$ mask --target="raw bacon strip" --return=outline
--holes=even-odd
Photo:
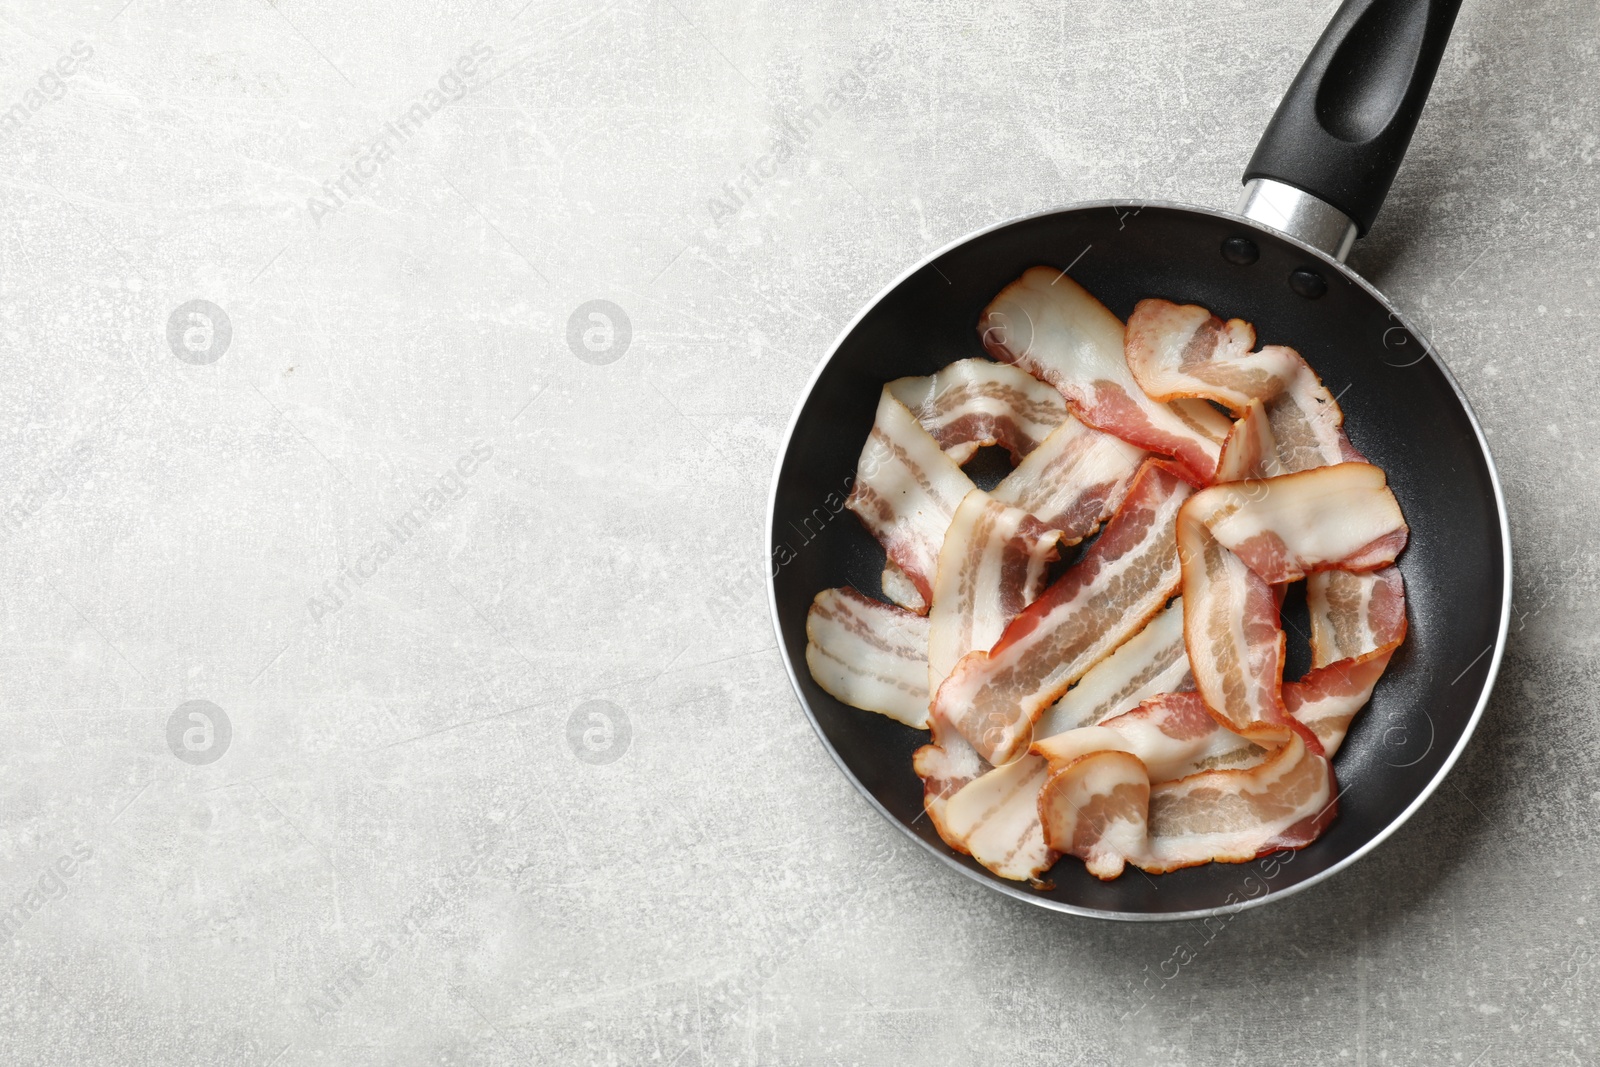
[[[1255,482],[1225,483],[1199,492],[1184,506],[1176,529],[1182,563],[1186,642],[1198,690],[1217,719],[1236,733],[1266,743],[1283,738],[1287,715],[1282,698],[1282,675],[1285,638],[1280,626],[1277,596],[1270,582],[1288,581],[1275,565],[1263,576],[1216,534],[1218,525],[1233,536],[1233,546],[1248,543],[1256,560],[1287,564],[1289,553],[1276,524],[1301,524],[1304,516],[1282,509],[1286,501],[1315,504],[1323,470]],[[1275,555],[1255,550],[1274,542],[1284,550]],[[1314,539],[1319,530],[1296,537],[1297,546]],[[1360,517],[1351,519],[1359,531]]]
[[[1335,814],[1336,791],[1331,766],[1314,739],[1308,741],[1298,727],[1278,750],[1251,768],[1210,770],[1152,787],[1144,764],[1131,753],[1105,749],[1076,759],[1051,775],[1039,797],[1040,814],[1047,846],[1083,858],[1091,874],[1106,880],[1119,876],[1128,861],[1153,874],[1214,861],[1243,863],[1272,850],[1302,847],[1317,838]]]
[[[1314,571],[1336,566],[1347,570],[1370,570],[1390,563],[1406,543],[1408,528],[1381,469],[1364,463],[1343,463],[1282,476],[1261,482],[1219,484],[1196,494],[1188,506],[1188,515],[1206,527],[1215,539],[1242,559],[1260,577],[1271,585],[1297,580]]]
[[[1035,743],[1032,752],[1047,759],[1054,770],[1062,769],[1073,760],[1098,750],[1121,750],[1139,757],[1152,784],[1175,780],[1207,769],[1246,766],[1259,761],[1265,750],[1219,725],[1196,692],[1161,694],[1130,711],[1113,717],[1096,726],[1080,728]]]
[[[1207,862],[1245,862],[1275,849],[1300,848],[1317,838],[1336,814],[1337,789],[1331,766],[1314,739],[1297,729],[1285,745],[1257,766],[1242,770],[1213,770],[1151,788],[1149,854],[1140,865],[1149,873],[1159,873]]]
[[[1198,690],[1219,720],[1238,733],[1262,741],[1281,736],[1285,716],[1281,682],[1284,641],[1272,584],[1293,580],[1318,567],[1369,568],[1391,561],[1405,540],[1407,529],[1380,470],[1365,464],[1340,464],[1257,482],[1228,483],[1200,491],[1184,507],[1178,522],[1179,553],[1182,558],[1186,640]],[[1384,578],[1377,625],[1389,632],[1403,623],[1403,603],[1395,615],[1396,575]],[[1334,608],[1321,599],[1311,611],[1331,627]],[[1335,655],[1326,636],[1320,666]]]
[[[1373,689],[1389,663],[1393,649],[1388,649],[1367,658],[1344,660],[1312,671],[1299,681],[1285,684],[1282,692],[1286,709],[1293,718],[1311,730],[1330,759],[1337,753],[1354,717],[1370,700]]]
[[[1009,764],[989,769],[967,781],[951,795],[939,798],[935,822],[947,842],[1000,876],[1016,880],[1036,879],[1058,860],[1058,854],[1045,845],[1038,815],[1038,794],[1047,773],[1044,759],[1027,753]],[[1076,705],[1085,714],[1114,714],[1108,708],[1126,701],[1130,707],[1138,702],[1137,693],[1175,687],[1188,673],[1183,643],[1181,608],[1170,608],[1085,675],[1064,701],[1083,691]]]
[[[1122,322],[1061,270],[1035,266],[1001,291],[980,317],[979,330],[986,349],[996,360],[1017,365],[1059,390],[1082,421],[1148,450],[1173,457],[1194,484],[1209,484],[1230,425],[1226,418],[1201,400],[1163,404],[1148,397],[1135,381],[1125,358]]]
[[[1281,394],[1303,363],[1296,351],[1280,346],[1268,346],[1251,353],[1256,341],[1254,327],[1240,319],[1223,320],[1197,305],[1178,305],[1162,299],[1145,299],[1137,304],[1126,326],[1126,359],[1131,373],[1144,392],[1157,402],[1189,398],[1210,399],[1240,415],[1251,401],[1264,401]]]
[[[1116,877],[1128,861],[1153,874],[1213,860],[1242,861],[1276,848],[1304,846],[1319,835],[1334,815],[1331,760],[1405,634],[1404,586],[1396,567],[1373,573],[1321,572],[1312,576],[1307,595],[1313,621],[1314,670],[1298,682],[1281,685],[1282,642],[1273,590],[1194,520],[1188,504],[1180,517],[1180,539],[1186,536],[1185,601],[1211,596],[1218,638],[1202,647],[1196,661],[1215,669],[1218,697],[1210,709],[1200,694],[1164,694],[1095,727],[1075,729],[1035,743],[1032,752],[1049,760],[1050,778],[1039,805],[1047,848],[1079,855],[1102,878]],[[1271,753],[1219,722],[1234,709],[1256,740],[1277,746]]]
[[[1151,786],[1144,766],[1135,755],[1116,749],[1102,749],[1078,758],[1062,769],[1051,774],[1038,796],[1038,814],[1047,848],[1083,859],[1089,872],[1104,881],[1120,876],[1130,858],[1143,856],[1148,850]]]
[[[921,426],[906,407],[885,387],[880,397],[875,422],[859,459],[855,483],[847,503],[880,542],[888,555],[913,584],[925,603],[929,599],[940,546],[955,510],[974,485]]]
[[[1344,462],[1364,462],[1362,455],[1353,447],[1342,429],[1343,415],[1336,401],[1310,366],[1302,361],[1300,368],[1283,392],[1265,403],[1265,407],[1278,450],[1278,461],[1286,472],[1296,472]]]
[[[933,711],[944,716],[990,763],[1007,763],[1030,743],[1033,723],[1040,713],[1100,659],[1148,621],[1176,590],[1180,576],[1172,530],[1190,488],[1156,461],[1147,461],[1119,510],[1084,556],[1010,624],[990,652],[976,651],[964,657],[941,686],[934,700]]]
[[[1278,598],[1272,587],[1213,537],[1186,504],[1177,523],[1178,553],[1183,562],[1182,585],[1185,637],[1196,687],[1214,716],[1235,732],[1267,743],[1284,738],[1286,716],[1281,694],[1285,638],[1280,626]]]
[[[1146,701],[1135,709],[1102,722],[1100,726],[1074,729],[1034,743],[1033,753],[1046,758],[1054,771],[1063,768],[1074,759],[1103,749],[1132,752],[1145,764],[1150,781],[1156,784],[1218,767],[1242,768],[1258,764],[1269,752],[1223,726],[1211,715],[1197,693],[1166,693]],[[1392,646],[1360,660],[1349,660],[1312,671],[1303,679],[1283,686],[1283,701],[1290,716],[1312,731],[1329,759],[1336,753],[1355,714],[1366,704],[1392,653]]]
[[[964,842],[964,835],[956,833],[945,816],[949,800],[970,783],[991,770],[992,765],[975,751],[960,733],[936,713],[930,713],[931,743],[921,747],[913,754],[913,770],[922,779],[924,786],[924,806],[935,828],[945,842],[956,850],[964,853],[969,851]]]
[[[1147,453],[1115,437],[1091,428],[1070,415],[991,492],[994,499],[1026,510],[1047,525],[1064,531],[1064,545],[1076,544],[1100,526],[1118,508]]]
[[[973,490],[958,508],[941,551],[930,616],[928,675],[930,689],[935,688],[964,654],[992,646],[1013,618],[1038,596],[1048,563],[1055,558],[1062,531],[1047,527],[1025,511],[994,501],[980,490]],[[990,767],[942,717],[934,716],[934,743],[918,751],[913,766],[924,779],[924,803],[936,828],[948,844],[962,852],[974,850],[967,838],[974,828],[972,810],[955,808],[952,800],[970,789],[984,790],[971,780],[985,781]],[[1037,785],[1022,801],[1024,816],[1032,821]],[[979,835],[976,848],[994,848],[992,832]],[[1043,848],[1039,837],[1034,853]]]
[[[824,690],[848,705],[883,714],[914,728],[926,728],[928,711],[927,664],[929,625],[927,618],[878,602],[849,587],[825,590],[817,595],[808,614],[806,660],[813,677]]]
[[[1284,685],[1283,698],[1289,714],[1312,729],[1330,759],[1336,753],[1355,714],[1369,701],[1373,689],[1407,631],[1403,580],[1398,569],[1391,567],[1373,573],[1353,573],[1337,570],[1318,572],[1308,579],[1307,600],[1312,622],[1313,669],[1301,681]]]
[[[1089,670],[1067,693],[1041,716],[1033,731],[1037,738],[1046,738],[1076,728],[1094,725],[1131,709],[1157,694],[1184,691],[1193,685],[1184,639],[1181,597],[1150,621],[1142,630]]]
[[[1155,784],[1215,767],[1249,767],[1266,756],[1267,751],[1216,722],[1197,693],[1166,693],[1142,703],[1138,708],[1103,721],[1100,726],[1074,729],[1034,743],[1032,753],[1047,758],[1055,771],[1081,756],[1108,748],[1133,753],[1145,763],[1150,781]],[[1397,635],[1392,643],[1363,656],[1313,670],[1299,681],[1283,685],[1283,701],[1290,716],[1312,731],[1329,759],[1336,753],[1355,714],[1367,703],[1399,640]]]
[[[1057,861],[1058,854],[1046,845],[1039,817],[1039,794],[1049,774],[1045,759],[1026,754],[1013,762],[990,770],[963,787],[948,800],[943,812],[948,832],[960,839],[962,848],[995,874],[1014,880],[1035,879]]]
[[[1008,623],[1039,595],[1049,564],[1056,559],[1061,532],[1044,525],[1027,512],[995,501],[981,490],[974,489],[957,509],[941,549],[933,593],[927,654],[929,692],[934,691],[963,656],[976,649],[988,649],[999,639]]]
[[[1265,407],[1259,400],[1251,400],[1238,420],[1223,447],[1215,478],[1218,483],[1271,478],[1288,473],[1279,459],[1278,448]]]
[[[886,387],[905,406],[952,460],[960,465],[968,461],[980,446],[999,444],[1010,452],[1014,462],[1019,462],[1067,418],[1065,401],[1055,390],[1018,368],[981,359],[966,359],[952,363],[932,376],[900,378]]]
[[[1341,660],[1365,657],[1398,646],[1406,631],[1405,605],[1403,580],[1397,567],[1388,567],[1375,572],[1355,573],[1342,570],[1328,570],[1315,573],[1307,579],[1306,596],[1312,631],[1313,668],[1321,668]]]
[[[1252,325],[1236,319],[1225,322],[1202,307],[1176,305],[1164,300],[1146,300],[1137,305],[1126,330],[1126,356],[1132,375],[1153,399],[1175,402],[1177,397],[1205,398],[1221,404],[1240,416],[1251,401],[1262,401],[1277,447],[1277,461],[1286,473],[1339,463],[1363,461],[1342,430],[1343,413],[1318,376],[1297,352],[1284,346],[1266,346],[1254,353],[1255,333]]]

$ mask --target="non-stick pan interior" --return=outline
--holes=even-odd
[[[1328,261],[1235,218],[1171,206],[1129,204],[1077,207],[1006,225],[951,249],[898,284],[860,319],[822,370],[798,416],[777,476],[772,521],[775,603],[781,641],[810,714],[839,761],[884,811],[934,851],[998,886],[1049,903],[1128,917],[1176,915],[1263,899],[1315,878],[1351,857],[1388,830],[1427,789],[1463,741],[1497,664],[1506,594],[1506,552],[1493,475],[1468,409],[1421,341],[1380,299]],[[1036,263],[1061,267],[1123,319],[1144,296],[1193,303],[1254,323],[1259,342],[1291,345],[1305,356],[1340,402],[1353,445],[1386,471],[1412,531],[1400,563],[1408,596],[1409,634],[1336,757],[1340,814],[1323,838],[1286,861],[1208,865],[1151,878],[1132,868],[1116,882],[1099,882],[1071,857],[1057,863],[1044,887],[1005,882],[947,848],[923,815],[921,787],[910,758],[927,734],[839,703],[813,683],[805,666],[805,618],[812,597],[823,588],[848,584],[877,595],[883,552],[854,516],[841,508],[884,381],[933,372],[953,360],[984,354],[975,329],[980,310],[1006,284]],[[1291,274],[1305,267],[1319,273],[1327,292],[1310,299],[1291,285]],[[1248,248],[1223,243],[1246,236],[1259,255],[1250,263]]]

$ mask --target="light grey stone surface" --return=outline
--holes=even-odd
[[[0,137],[0,490],[0,907],[11,908],[0,973],[0,1062],[21,1064],[912,1063],[1588,1063],[1600,1058],[1596,892],[1596,421],[1600,10],[1589,0],[1467,5],[1391,203],[1352,261],[1428,327],[1483,418],[1506,485],[1518,557],[1515,631],[1485,724],[1448,784],[1399,835],[1334,881],[1238,919],[1208,943],[1198,925],[1132,927],[1064,919],[1013,903],[945,870],[869,809],[827,759],[791,695],[766,617],[762,512],[776,446],[806,377],[855,309],[914,259],[978,226],[1071,200],[1131,194],[1230,207],[1254,139],[1333,7],[1278,0],[854,4],[673,0],[393,3],[10,0],[0,10],[0,107],[23,107]],[[837,110],[726,218],[709,202],[767,151],[775,123],[838,90]],[[439,83],[471,90],[417,121],[379,162],[370,147]],[[232,334],[222,346],[176,310],[198,298],[225,311]],[[629,339],[583,317],[569,347],[569,318],[593,299],[622,308]],[[1178,945],[1198,954],[1167,981]]]

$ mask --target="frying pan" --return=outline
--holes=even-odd
[[[1502,493],[1482,430],[1458,384],[1414,325],[1342,260],[1373,223],[1417,123],[1461,0],[1346,0],[1288,90],[1245,171],[1244,199],[1237,214],[1145,200],[1076,204],[999,224],[943,248],[892,283],[847,326],[806,389],[779,457],[769,508],[770,598],[778,641],[800,702],[834,760],[874,807],[949,866],[1008,895],[1058,912],[1125,920],[1182,919],[1229,913],[1301,890],[1351,865],[1395,831],[1435,790],[1463,750],[1486,705],[1506,641],[1511,599],[1510,540]],[[923,813],[922,788],[910,761],[927,734],[838,702],[815,683],[805,665],[806,611],[819,590],[847,584],[876,595],[884,554],[843,505],[885,381],[930,373],[957,359],[984,355],[976,326],[982,309],[1008,283],[1040,263],[1063,269],[1124,320],[1142,297],[1162,297],[1252,322],[1261,341],[1298,348],[1339,399],[1353,444],[1386,472],[1412,531],[1399,563],[1408,595],[1409,634],[1334,761],[1341,810],[1326,834],[1307,848],[1242,864],[1214,863],[1151,878],[1133,869],[1112,883],[1097,880],[1066,857],[1038,884],[1007,882],[945,846]],[[1299,677],[1310,661],[1294,635],[1305,633],[1304,607],[1284,604],[1291,649],[1285,677]],[[969,472],[985,488],[1004,474],[981,456]]]

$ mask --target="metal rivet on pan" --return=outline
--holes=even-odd
[[[1324,295],[1327,290],[1327,284],[1320,272],[1307,268],[1298,268],[1289,274],[1289,284],[1296,293],[1308,299],[1316,299]]]
[[[1259,251],[1255,243],[1248,238],[1240,236],[1226,238],[1222,244],[1222,256],[1230,262],[1239,265],[1249,265],[1255,263],[1259,257]]]

